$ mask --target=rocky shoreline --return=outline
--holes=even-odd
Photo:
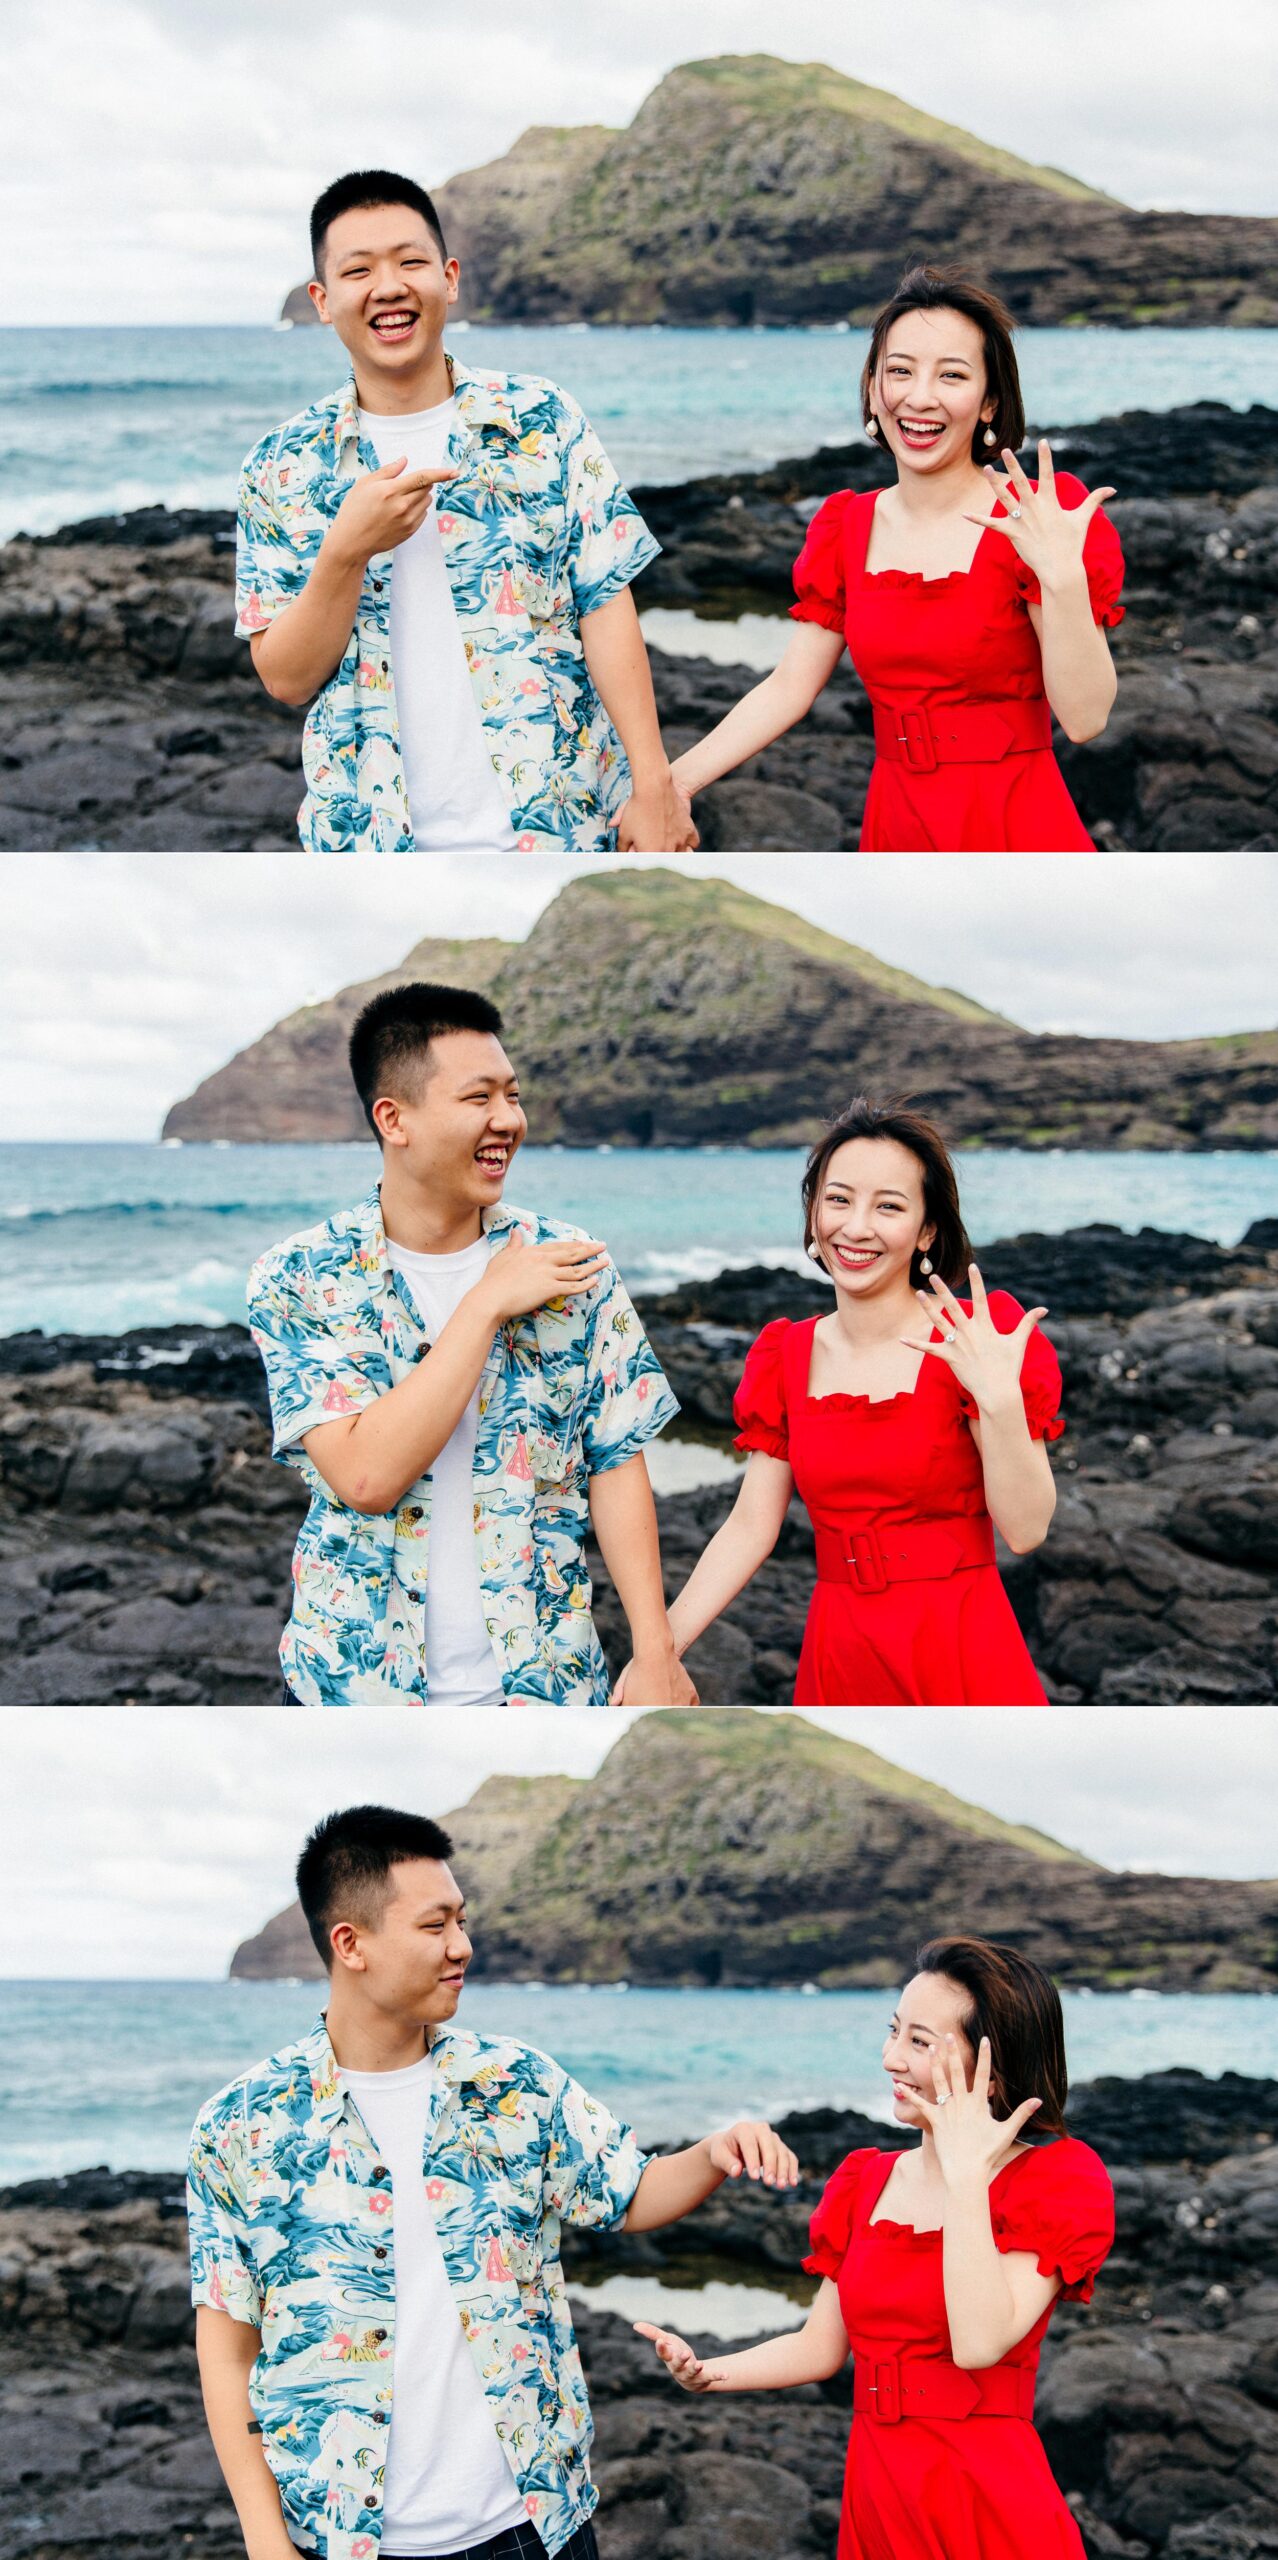
[[[0,550],[0,714],[8,740],[0,765],[0,846],[184,850],[292,848],[300,789],[299,715],[269,702],[232,627],[233,520],[228,513],[151,508],[11,541]],[[1055,435],[1058,461],[1120,491],[1112,507],[1128,556],[1127,619],[1114,636],[1121,681],[1117,708],[1101,741],[1059,750],[1070,787],[1097,843],[1111,849],[1272,850],[1278,843],[1278,411],[1255,405],[1244,414],[1209,401],[1160,414],[1133,412]],[[784,611],[806,520],[831,487],[873,485],[884,465],[865,443],[855,443],[755,472],[636,492],[665,548],[637,591],[640,604],[690,605],[719,616]],[[846,660],[808,722],[698,802],[703,842],[710,851],[845,850],[855,846],[873,751],[868,706]],[[659,706],[672,750],[686,746],[754,680],[749,670],[653,652]]]
[[[988,1282],[1050,1307],[1049,1329],[1063,1361],[1068,1432],[1053,1448],[1060,1504],[1047,1545],[1024,1559],[1003,1558],[1007,1585],[1050,1697],[1061,1703],[1259,1703],[1278,1699],[1278,1221],[1263,1220],[1229,1250],[1192,1237],[1100,1226],[987,1247],[980,1260]],[[270,1459],[263,1371],[244,1329],[168,1326],[94,1340],[26,1333],[0,1341],[0,1609],[11,1632],[0,1674],[0,1703],[274,1703],[280,1694],[276,1654],[302,1497],[295,1479]],[[719,1276],[646,1302],[643,1316],[682,1406],[680,1433],[727,1445],[732,1398],[750,1340],[768,1318],[829,1304],[816,1283],[761,1268]],[[810,1529],[796,1503],[772,1558],[689,1660],[705,1704],[782,1704],[790,1700],[812,1574]],[[677,1589],[733,1499],[730,1484],[661,1499],[659,1506],[668,1588]],[[611,1589],[598,1575],[598,1620],[607,1651],[619,1669],[625,1637]]]
[[[1085,2085],[1071,2099],[1070,2127],[1100,2150],[1115,2180],[1118,2239],[1092,2305],[1059,2307],[1043,2353],[1035,2421],[1094,2560],[1273,2560],[1278,2526],[1278,2083],[1180,2071]],[[180,2177],[95,2170],[0,2191],[0,2401],[11,2507],[5,2548],[14,2560],[149,2560],[156,2549],[180,2548],[188,2560],[222,2560],[239,2545],[202,2419],[192,2341]],[[573,2303],[597,2424],[593,2461],[603,2560],[742,2560],[832,2560],[851,2395],[847,2375],[791,2393],[703,2403],[678,2395],[622,2317]],[[569,2282],[635,2269],[690,2288],[688,2329],[695,2338],[695,2288],[710,2280],[791,2283],[821,2184],[849,2149],[894,2138],[862,2116],[826,2109],[782,2120],[805,2174],[794,2197],[726,2187],[685,2224],[655,2235],[565,2235]]]

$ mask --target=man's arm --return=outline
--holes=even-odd
[[[363,580],[370,558],[408,538],[425,519],[437,483],[457,476],[452,466],[408,472],[404,455],[355,480],[325,535],[303,591],[250,640],[256,671],[271,697],[296,708],[309,702],[338,667],[353,630]]]
[[[661,852],[695,850],[700,840],[686,801],[675,785],[661,737],[650,665],[631,588],[627,587],[593,611],[583,615],[580,626],[586,662],[595,688],[621,741],[631,770],[632,794],[623,811],[618,833],[619,850]]]
[[[622,2228],[639,2231],[663,2227],[692,2211],[726,2180],[744,2177],[781,2190],[798,2185],[799,2171],[796,2157],[766,2122],[744,2120],[677,2153],[648,2161],[624,2217]]]
[[[632,1660],[625,1675],[627,1704],[648,1706],[697,1704],[697,1693],[681,1663],[666,1612],[655,1507],[643,1453],[641,1449],[618,1465],[589,1480],[590,1512],[597,1541],[626,1616],[632,1642]]]
[[[260,2348],[259,2330],[203,2303],[196,2310],[196,2342],[205,2413],[216,2456],[239,2519],[248,2560],[296,2560],[295,2547],[286,2529],[278,2488],[268,2466],[249,2400],[249,2375]]]

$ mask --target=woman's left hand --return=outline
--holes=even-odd
[[[993,1323],[983,1278],[974,1263],[968,1272],[973,1304],[970,1315],[938,1274],[931,1275],[931,1296],[924,1290],[914,1292],[929,1321],[940,1326],[941,1340],[901,1337],[903,1344],[944,1361],[974,1400],[982,1415],[1020,1406],[1020,1374],[1029,1335],[1048,1310],[1040,1306],[1027,1311],[1013,1331],[1002,1334]]]
[[[1116,491],[1109,486],[1090,491],[1076,508],[1062,508],[1057,493],[1050,443],[1044,437],[1038,444],[1039,484],[1036,491],[1011,449],[1002,449],[1006,474],[1002,477],[992,464],[983,467],[993,495],[1009,510],[1005,516],[983,517],[968,513],[967,519],[1005,537],[1035,574],[1044,590],[1074,583],[1083,573],[1083,545],[1094,514]]]
[[[943,2057],[938,2055],[933,2064],[935,2103],[916,2095],[916,2103],[932,2134],[939,2166],[948,2188],[989,2184],[1011,2153],[1021,2129],[1042,2103],[1038,2097],[1029,2098],[1006,2119],[995,2119],[990,2109],[991,2048],[987,2037],[980,2040],[971,2089],[967,2085],[957,2041],[952,2033],[946,2036]]]

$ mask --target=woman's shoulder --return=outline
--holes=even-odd
[[[1091,2196],[1112,2195],[1112,2180],[1098,2153],[1086,2142],[1067,2133],[1050,2141],[1030,2146],[1001,2173],[1024,2199],[1032,2192],[1036,2198],[1065,2200]]]

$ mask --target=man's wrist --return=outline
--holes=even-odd
[[[342,533],[339,520],[335,520],[322,539],[318,557],[337,573],[343,575],[358,571],[362,578],[371,555],[362,545],[352,542],[349,536]]]

